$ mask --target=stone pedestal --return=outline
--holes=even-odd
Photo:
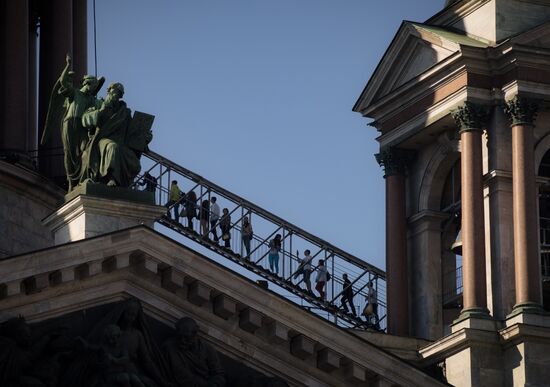
[[[41,222],[53,232],[56,245],[72,242],[119,230],[143,224],[152,228],[154,221],[166,212],[165,207],[131,201],[116,199],[110,199],[84,195],[79,195],[66,203]]]
[[[422,357],[430,360],[429,364],[436,364],[445,359],[447,382],[454,386],[460,387],[483,386],[504,386],[504,372],[502,364],[502,351],[498,333],[497,322],[491,318],[463,317],[455,322],[451,328],[453,333],[425,347],[420,350]]]
[[[448,382],[456,387],[485,386],[503,386],[507,387],[518,386],[547,386],[550,379],[550,315],[515,312],[508,317],[504,323],[490,318],[481,318],[471,317],[458,319],[453,325],[451,334],[421,349],[420,353],[428,366],[445,360],[446,376]]]
[[[547,386],[550,379],[550,316],[542,314],[520,313],[514,313],[506,321],[506,327],[500,331],[504,344],[504,361],[506,373],[507,386]]]

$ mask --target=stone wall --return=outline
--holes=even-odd
[[[63,196],[63,191],[46,179],[32,171],[21,166],[0,161],[0,236],[0,258],[23,253],[47,247],[53,246],[53,236],[50,230],[42,225],[41,220],[51,213],[62,200]]]

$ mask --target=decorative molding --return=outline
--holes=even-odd
[[[443,26],[452,25],[458,21],[464,19],[464,18],[489,2],[491,0],[479,0],[471,1],[473,0],[466,1],[455,1],[450,4],[446,5],[444,9],[426,21],[425,23],[431,25],[439,25]]]
[[[461,132],[468,131],[481,131],[487,124],[489,116],[488,111],[488,107],[485,105],[478,104],[467,101],[465,101],[463,105],[459,106],[450,112]]]
[[[7,274],[0,280],[0,321],[11,315],[23,314],[29,321],[36,322],[86,308],[133,296],[145,302],[145,310],[154,318],[169,325],[183,314],[189,314],[205,327],[205,331],[222,352],[234,354],[240,359],[253,357],[260,368],[279,375],[284,368],[292,370],[291,380],[303,380],[303,369],[309,374],[309,379],[320,385],[350,385],[345,382],[349,375],[342,369],[344,364],[353,364],[357,368],[395,384],[404,385],[443,386],[439,382],[349,331],[337,328],[280,296],[262,289],[252,281],[181,245],[144,226],[137,227],[42,250],[6,259],[0,261],[0,272]],[[299,334],[312,343],[313,348],[306,361],[297,363],[289,342]],[[27,292],[20,283],[30,277],[44,287],[40,292]],[[91,263],[94,276],[82,280],[75,275],[77,268]],[[155,273],[135,269],[142,264],[141,259],[154,262],[158,269]],[[324,359],[321,354],[321,364],[316,364],[317,354],[324,348],[330,348],[330,358]],[[275,340],[266,328],[275,322],[279,325]],[[325,367],[337,365],[336,357],[340,357],[339,369],[331,372]],[[200,306],[190,299],[198,294],[201,298]],[[61,270],[67,270],[63,279],[57,273]],[[54,273],[56,277],[54,281],[44,281]]]
[[[441,211],[429,210],[422,210],[417,213],[409,217],[408,224],[412,225],[416,223],[423,222],[441,222],[449,218],[449,214]]]
[[[550,6],[550,0],[518,0],[522,2],[534,4],[546,6]]]
[[[529,125],[533,126],[537,115],[540,104],[540,100],[529,98],[521,97],[517,95],[512,99],[505,103],[504,110],[511,122],[511,126],[520,125]]]
[[[384,177],[386,177],[399,174],[404,175],[407,169],[407,165],[412,161],[414,155],[413,151],[390,147],[379,151],[381,152],[374,155],[379,165],[384,168],[385,173]]]

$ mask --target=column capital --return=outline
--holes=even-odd
[[[413,152],[409,150],[407,150],[391,147],[383,149],[379,153],[375,154],[376,160],[380,166],[384,168],[385,177],[398,174],[405,174],[407,164],[412,160]]]
[[[488,106],[467,101],[465,101],[463,105],[459,106],[450,112],[459,128],[459,132],[470,131],[481,131],[486,125],[489,117],[488,110]]]
[[[534,125],[534,123],[538,110],[540,104],[540,100],[529,98],[521,97],[517,95],[514,98],[505,102],[504,110],[511,122],[511,126],[520,125]]]

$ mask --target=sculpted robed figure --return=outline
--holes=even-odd
[[[152,139],[151,128],[154,116],[139,112],[132,113],[123,100],[124,86],[120,83],[113,83],[108,87],[105,99],[100,99],[95,96],[105,81],[103,77],[99,79],[88,75],[83,78],[80,89],[73,86],[73,73],[70,69],[72,59],[67,54],[65,67],[52,92],[41,145],[44,145],[51,133],[56,127],[60,127],[64,154],[64,162],[68,183],[68,191],[80,192],[75,187],[93,185],[105,185],[109,187],[129,187],[141,169],[140,158]]]
[[[140,157],[142,152],[146,150],[148,144],[152,138],[151,130],[144,130],[138,125],[132,125],[133,121],[130,110],[121,98],[124,94],[124,86],[119,83],[113,83],[108,87],[107,94],[100,107],[90,109],[82,116],[82,125],[89,130],[90,136],[82,155],[82,172],[80,178],[80,184],[89,181],[100,183],[104,183],[108,186],[116,186],[127,187],[132,183],[134,178],[140,171]]]

